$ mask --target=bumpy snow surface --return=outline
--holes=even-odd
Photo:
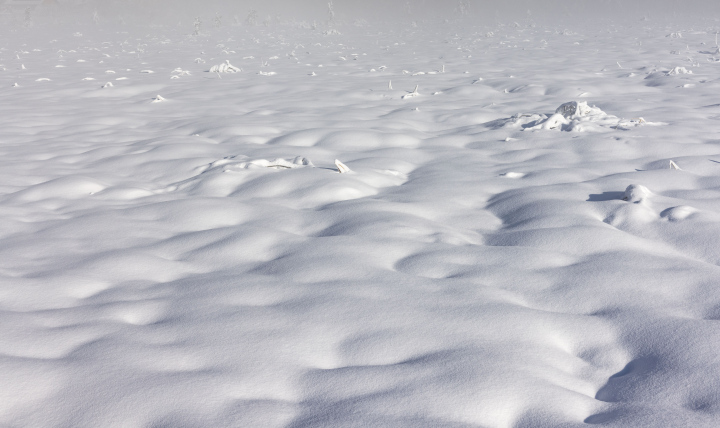
[[[113,29],[107,26],[3,28],[0,43],[0,427],[577,427],[593,424],[618,427],[714,427],[720,424],[720,69],[712,28],[675,27],[639,21],[630,26],[565,31],[526,24],[477,28],[446,23],[377,27],[345,25],[333,32],[274,22],[270,27],[226,26],[192,36],[190,28]]]

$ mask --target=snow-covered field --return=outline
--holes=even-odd
[[[98,25],[0,28],[0,427],[577,427],[592,424],[621,427],[714,427],[720,425],[720,63],[714,27],[704,21],[684,26],[637,20],[630,25],[565,28],[523,24],[475,27],[447,22],[378,27],[343,25],[335,35],[297,25],[207,27],[197,36],[189,28],[165,27],[141,30]]]

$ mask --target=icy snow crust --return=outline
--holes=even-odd
[[[426,23],[409,30],[345,26],[335,35],[289,25],[266,28],[224,27],[196,37],[177,27],[134,34],[102,27],[0,31],[0,425],[43,427],[198,427],[577,427],[593,424],[620,427],[717,426],[720,421],[720,244],[720,65],[714,55],[714,29],[678,28],[639,22],[633,26],[571,32],[522,25],[475,28]]]

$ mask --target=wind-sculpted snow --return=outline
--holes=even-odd
[[[192,36],[192,28],[157,28],[139,35],[103,26],[40,30],[0,28],[0,286],[0,426],[443,427],[717,426],[720,419],[717,370],[720,341],[720,135],[720,71],[714,29],[671,28],[650,22],[578,33],[522,24],[472,28],[426,22],[408,30],[346,25],[334,32],[297,25],[220,26]]]

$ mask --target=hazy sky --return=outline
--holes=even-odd
[[[499,21],[553,20],[557,23],[593,20],[605,18],[638,20],[644,17],[669,17],[683,13],[698,13],[705,19],[720,19],[720,0],[532,0],[333,0],[335,12],[338,18],[347,21],[357,19],[401,21],[459,17],[461,1],[467,6],[466,18],[487,24]],[[61,3],[86,2],[109,16],[124,14],[161,21],[188,20],[196,16],[212,16],[218,13],[228,20],[237,18],[244,20],[251,9],[256,10],[261,21],[269,15],[290,19],[324,22],[327,18],[328,0],[57,0]]]

